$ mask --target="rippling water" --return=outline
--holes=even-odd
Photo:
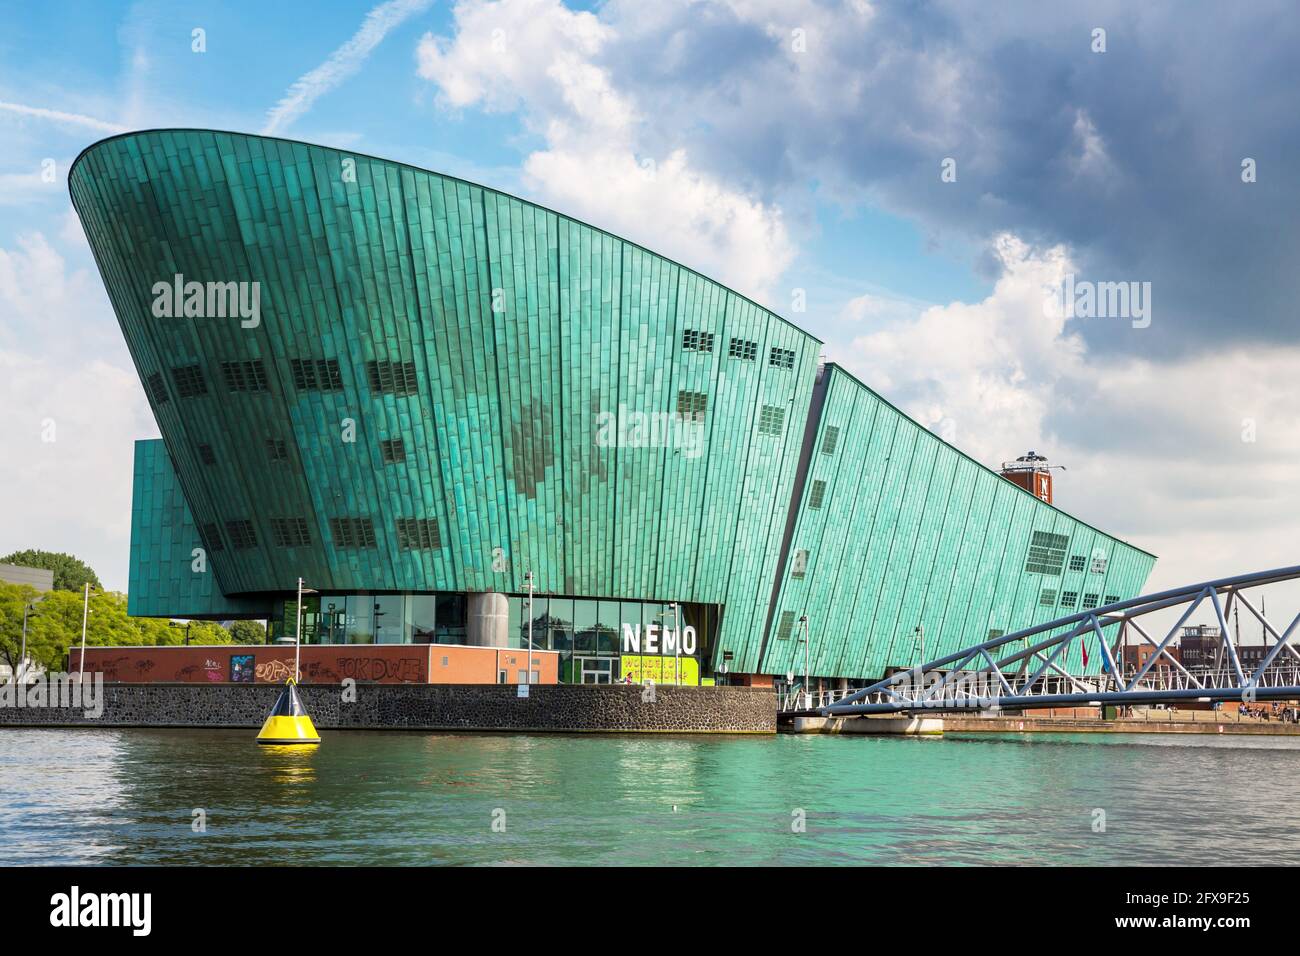
[[[258,747],[250,731],[76,730],[0,730],[0,863],[694,864],[1290,863],[1300,861],[1300,812],[1292,807],[1300,781],[1300,740],[1293,738],[1114,735],[948,736],[940,740],[814,736],[736,737],[530,736],[328,732],[322,747],[303,750]],[[191,831],[193,809],[206,811],[207,833]],[[1105,810],[1105,832],[1093,832],[1096,808]],[[791,832],[802,812],[807,832]]]

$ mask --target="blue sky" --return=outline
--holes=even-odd
[[[398,159],[514,192],[645,244],[752,296],[825,340],[827,352],[921,421],[992,467],[1033,447],[1066,464],[1058,501],[1083,518],[1162,556],[1155,585],[1293,562],[1300,457],[1297,232],[1296,12],[1267,2],[1226,13],[1210,4],[888,4],[856,0],[675,0],[566,4],[556,0],[394,0],[384,3],[52,3],[0,10],[0,436],[25,466],[0,476],[0,549],[43,547],[83,554],[112,587],[125,587],[132,439],[157,433],[66,194],[66,167],[81,149],[116,129],[185,126],[261,131]],[[1151,283],[1151,322],[1046,314],[1047,293],[1068,274],[1085,281]],[[204,30],[205,52],[192,51],[193,30]]]

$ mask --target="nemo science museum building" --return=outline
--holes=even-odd
[[[162,436],[135,445],[129,605],[132,615],[269,619],[273,634],[293,636],[298,578],[312,590],[302,604],[303,641],[315,644],[462,644],[556,650],[561,681],[596,683],[648,677],[691,683],[769,683],[804,673],[841,687],[999,635],[1140,593],[1155,558],[1055,508],[1037,481],[1010,481],[936,437],[839,366],[819,362],[820,341],[788,321],[684,266],[577,220],[485,187],[394,162],[286,140],[212,131],[166,130],[117,135],[83,151],[70,173],[70,190]],[[1085,669],[1077,646],[1067,666]]]

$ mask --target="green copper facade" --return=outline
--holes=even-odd
[[[820,342],[778,316],[695,272],[608,233],[499,192],[397,163],[301,143],[231,133],[175,130],[127,134],[95,144],[74,164],[69,187],[166,444],[138,454],[132,553],[133,612],[195,616],[270,604],[303,577],[321,591],[522,593],[531,570],[538,594],[716,606],[721,613],[706,654],[735,673],[798,671],[796,643],[780,631],[790,612],[810,614],[823,676],[874,677],[885,663],[911,662],[900,642],[922,616],[940,648],[1065,612],[1031,595],[1023,558],[1032,530],[1058,529],[1077,551],[1096,537],[1112,555],[1102,591],[1127,597],[1139,590],[1152,558],[1086,528],[961,456],[837,369],[826,371],[823,414],[811,424]],[[189,297],[186,283],[237,283],[258,313],[215,315],[212,297]],[[837,453],[800,464],[807,431],[842,428]],[[208,582],[186,582],[176,557],[198,536],[208,559]],[[809,501],[813,481],[826,481],[818,508]],[[806,550],[808,566],[793,579],[793,561]]]
[[[827,365],[818,383],[819,419],[810,431],[805,471],[760,670],[767,673],[804,672],[804,651],[796,621],[804,613],[809,617],[811,675],[881,675],[888,666],[916,665],[1011,631],[1139,594],[1155,558],[1070,517],[975,462],[900,412],[838,366]],[[1083,670],[1078,645],[1069,652],[1074,671]]]

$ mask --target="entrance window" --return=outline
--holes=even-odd
[[[375,595],[372,608],[375,643],[386,644],[401,644],[404,639],[403,610],[404,601],[401,595]]]
[[[464,594],[446,594],[436,596],[436,638],[438,644],[464,644],[466,640],[466,600]]]
[[[597,637],[597,602],[593,600],[587,600],[579,599],[574,601],[574,650],[576,654],[592,654],[596,653]]]
[[[578,657],[576,661],[579,678],[578,682],[586,684],[611,684],[615,674],[615,662],[612,658]]]
[[[347,644],[372,644],[374,640],[373,624],[374,598],[368,594],[361,594],[347,596],[345,635]]]

